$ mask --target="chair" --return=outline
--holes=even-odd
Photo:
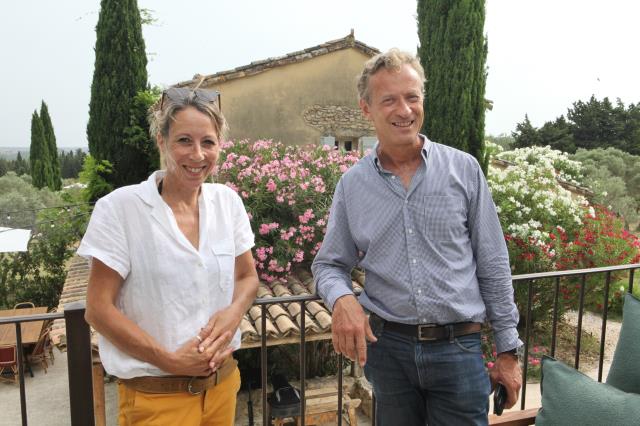
[[[30,302],[20,302],[16,304],[15,304],[13,308],[14,310],[26,308],[35,308],[35,307],[34,303]]]
[[[29,364],[32,365],[35,363],[40,363],[44,369],[46,375],[48,366],[47,359],[48,359],[46,347],[47,340],[49,340],[49,329],[45,329],[41,334],[35,346],[32,351],[27,357]]]
[[[4,376],[4,371],[10,371],[13,376],[13,382],[18,383],[18,379],[19,373],[17,357],[16,346],[12,345],[13,346],[0,346],[0,380],[7,380]]]
[[[49,359],[52,365],[54,365],[54,353],[53,348],[54,346],[50,336],[50,333],[53,327],[53,320],[49,320],[44,322],[43,330],[47,330],[47,335],[45,343],[45,349],[49,354]],[[49,310],[48,313],[53,313],[57,312],[57,308],[54,307]]]
[[[50,361],[51,365],[54,365],[54,357],[53,344],[50,335],[51,327],[48,327],[46,331],[46,335],[44,347],[45,354],[48,353],[48,361]]]

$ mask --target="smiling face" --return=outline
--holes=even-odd
[[[424,119],[423,102],[423,84],[419,75],[409,64],[403,64],[398,70],[382,68],[369,78],[369,102],[360,98],[360,106],[366,118],[372,121],[381,146],[393,146],[412,145],[419,141],[418,135]]]
[[[167,177],[175,181],[181,186],[196,189],[211,175],[219,157],[220,147],[217,133],[210,117],[193,107],[187,107],[176,113],[166,136],[158,135],[158,144],[164,155],[166,163]]]

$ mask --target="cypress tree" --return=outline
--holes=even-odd
[[[47,146],[45,137],[44,128],[41,120],[36,110],[33,112],[31,124],[30,164],[31,168],[32,184],[38,188],[42,188],[47,185],[51,178],[51,170],[49,166],[48,146]]]
[[[87,135],[91,155],[98,160],[107,160],[114,165],[114,172],[110,177],[113,186],[120,186],[131,182],[127,172],[145,159],[139,152],[123,143],[124,136],[123,131],[130,123],[130,113],[134,96],[147,87],[146,57],[144,41],[142,35],[140,15],[136,0],[102,0],[100,13],[96,30],[95,65],[91,91],[90,109]]]
[[[478,159],[485,173],[488,162],[484,150],[485,95],[487,42],[483,34],[485,14],[484,0],[418,0],[418,32],[420,43],[418,53],[426,74],[424,110],[425,116],[423,131],[432,140],[458,148],[471,154]]]
[[[61,189],[61,180],[60,165],[58,157],[58,153],[55,134],[46,103],[42,101],[40,113],[40,118],[42,122],[46,144],[48,149],[48,159],[50,162],[49,167],[51,172],[49,181],[47,185],[50,189],[56,191]]]

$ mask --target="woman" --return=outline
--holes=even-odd
[[[92,260],[87,296],[86,320],[101,334],[100,353],[106,372],[119,378],[119,425],[231,425],[234,419],[236,396],[240,386],[239,372],[230,353],[240,346],[239,323],[255,297],[258,283],[251,250],[255,242],[246,212],[238,195],[224,185],[203,183],[213,172],[220,153],[220,142],[227,125],[220,112],[217,92],[199,89],[171,88],[163,93],[160,108],[151,115],[152,133],[156,138],[164,170],[154,172],[146,182],[117,189],[97,202],[78,253]]]

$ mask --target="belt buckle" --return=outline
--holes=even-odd
[[[192,388],[193,384],[193,380],[198,378],[196,376],[192,376],[189,381],[188,384],[187,389],[189,394],[194,395],[198,395],[202,393],[202,390],[195,392],[194,392]]]
[[[425,324],[423,325],[418,325],[418,340],[421,341],[434,341],[439,339],[436,337],[424,337],[423,334],[423,330],[437,327],[437,324]]]

